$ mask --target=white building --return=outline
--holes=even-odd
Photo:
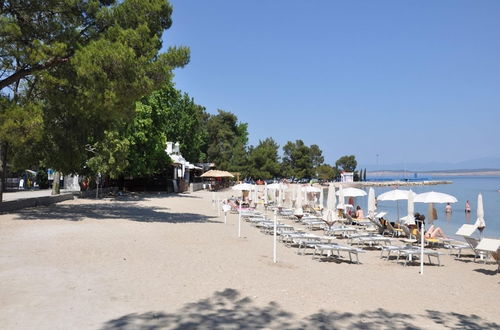
[[[184,159],[180,152],[180,146],[179,142],[174,143],[172,142],[167,142],[165,150],[171,159],[173,168],[173,178],[174,192],[181,192],[186,191],[189,185],[190,181],[190,172],[193,170],[202,170],[202,168],[198,167]]]
[[[342,172],[341,175],[341,182],[347,183],[354,182],[354,173],[352,172]]]

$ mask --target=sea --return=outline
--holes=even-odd
[[[432,177],[432,180],[444,180],[451,181],[451,184],[403,186],[374,187],[376,196],[387,191],[398,188],[401,189],[411,189],[416,193],[420,193],[432,191],[447,193],[456,197],[458,201],[452,205],[453,212],[447,215],[444,211],[446,204],[434,204],[438,216],[433,225],[441,227],[446,235],[453,238],[459,238],[455,234],[461,225],[466,224],[474,224],[477,218],[477,204],[478,194],[482,193],[486,227],[482,234],[483,237],[500,238],[500,176],[460,176],[452,177],[448,176],[446,177]],[[400,201],[378,201],[377,208],[377,212],[384,211],[388,213],[385,217],[391,221],[396,220],[398,216],[402,217],[407,214],[407,203],[404,199]],[[415,212],[423,213],[427,218],[428,209],[428,205],[423,203],[414,203]],[[366,213],[367,207],[367,196],[362,197],[357,197],[354,202],[355,206],[360,205]],[[465,213],[465,204],[468,199],[472,209],[471,213]],[[478,231],[474,234],[479,237]],[[376,177],[371,179],[376,182]]]

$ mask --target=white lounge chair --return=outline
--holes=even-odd
[[[476,247],[476,250],[487,253],[491,254],[498,264],[497,273],[500,271],[500,239],[483,238],[481,240]]]

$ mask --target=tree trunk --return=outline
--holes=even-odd
[[[59,195],[60,193],[60,175],[61,175],[59,171],[56,171],[54,174],[54,176],[52,188],[52,195]]]
[[[6,189],[5,188],[7,168],[7,159],[8,145],[5,141],[1,146],[0,155],[1,168],[0,179],[0,202],[4,201],[3,200],[3,194]]]

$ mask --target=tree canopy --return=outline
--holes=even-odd
[[[271,179],[280,175],[280,166],[278,154],[279,145],[271,138],[267,138],[267,139],[260,141],[256,147],[251,147],[249,151],[249,167],[248,171],[250,176],[256,179]]]
[[[316,175],[314,169],[318,166],[323,163],[324,158],[323,158],[321,149],[316,145],[314,144],[309,147],[305,145],[303,141],[299,139],[294,142],[289,141],[284,145],[283,150],[284,152],[282,162],[283,172],[288,176],[298,178],[310,178]]]
[[[336,162],[336,166],[342,168],[342,170],[349,172],[354,172],[357,166],[357,162],[354,155],[347,155],[339,158]]]
[[[89,156],[87,147],[100,141],[104,136],[104,132],[120,120],[129,120],[133,115],[136,101],[151,92],[170,79],[174,68],[185,65],[189,59],[189,50],[185,48],[171,48],[164,54],[159,53],[163,31],[171,26],[172,7],[166,0],[83,1],[11,0],[1,2],[0,59],[3,69],[0,78],[0,87],[3,93],[2,97],[10,99],[14,105],[21,105],[28,110],[30,103],[41,104],[44,124],[43,141],[44,159],[50,166],[67,173],[81,170]]]
[[[207,121],[207,160],[215,163],[217,167],[223,170],[238,171],[245,175],[247,170],[247,157],[248,125],[245,123],[238,122],[237,116],[230,112],[218,110],[218,114],[210,116]]]

